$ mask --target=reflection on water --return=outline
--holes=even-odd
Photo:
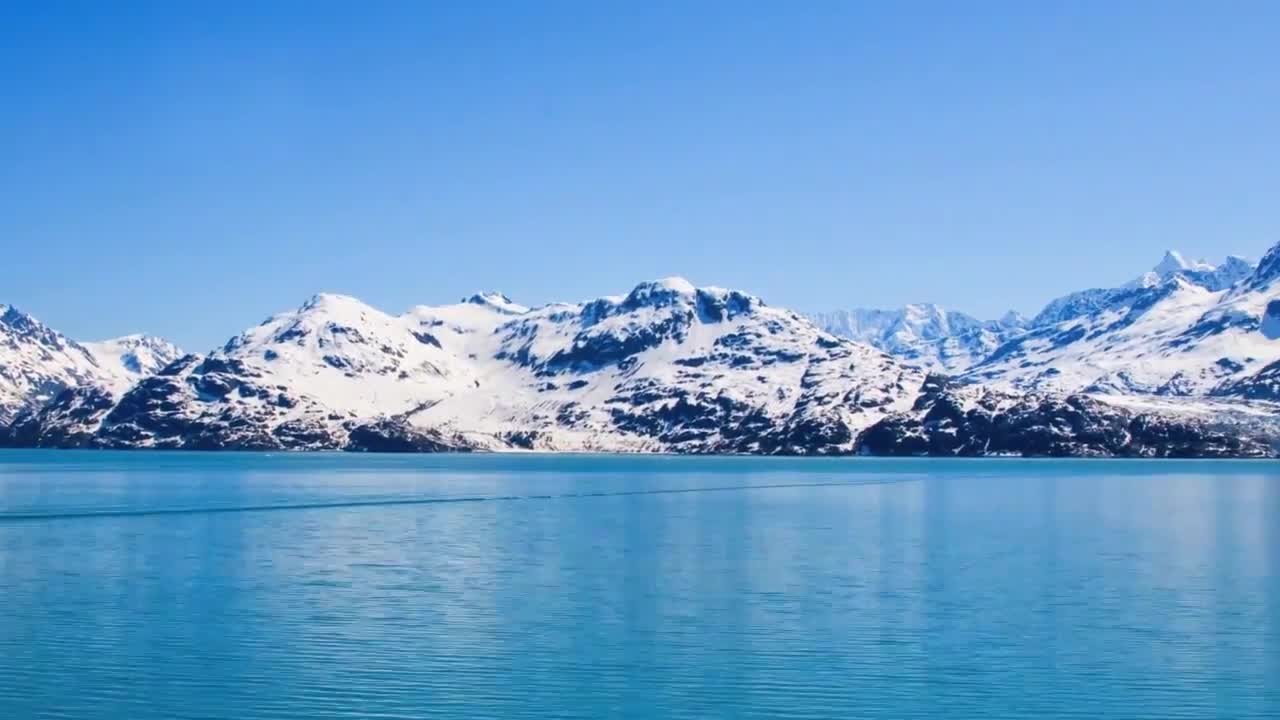
[[[1264,463],[798,460],[584,457],[402,457],[21,452],[0,454],[0,718],[633,717],[637,718],[1280,717],[1280,473]]]

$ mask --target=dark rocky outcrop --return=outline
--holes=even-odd
[[[21,413],[7,428],[0,429],[0,446],[11,447],[77,448],[94,447],[98,422],[114,406],[115,398],[108,390],[91,386],[63,390],[47,405]]]
[[[1014,395],[981,388],[957,386],[944,377],[929,376],[912,411],[889,416],[866,430],[859,438],[859,450],[865,454],[961,456],[1007,455],[1058,457],[1275,457],[1278,451],[1265,436],[1187,416],[1130,410],[1084,394],[1057,397]]]
[[[461,436],[448,434],[432,429],[418,428],[396,419],[384,419],[356,425],[350,429],[344,450],[352,452],[411,453],[470,452],[476,448]]]

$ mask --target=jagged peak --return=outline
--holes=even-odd
[[[1244,258],[1237,256],[1228,256],[1221,265],[1215,265],[1204,260],[1188,261],[1182,254],[1175,250],[1167,250],[1161,260],[1150,270],[1124,285],[1121,289],[1143,289],[1160,285],[1172,277],[1179,276],[1190,280],[1195,284],[1212,291],[1224,290],[1244,278],[1253,270],[1254,265]]]
[[[1153,267],[1152,271],[1158,275],[1163,276],[1187,270],[1202,271],[1214,271],[1215,266],[1203,260],[1189,262],[1178,250],[1167,249],[1160,262]]]
[[[46,325],[42,321],[12,305],[6,305],[0,316],[0,325],[21,336],[60,350],[69,347],[75,348],[83,352],[87,352],[83,346]]]
[[[0,304],[0,324],[10,325],[16,327],[20,325],[24,326],[28,325],[43,326],[43,324],[32,316],[18,309],[16,306]]]
[[[1258,289],[1280,276],[1280,242],[1269,249],[1259,262],[1248,281],[1250,287]]]

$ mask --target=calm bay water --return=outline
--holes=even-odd
[[[1271,718],[1280,717],[1280,465],[1258,462],[780,459],[559,456],[393,456],[0,451],[0,718],[210,718]]]

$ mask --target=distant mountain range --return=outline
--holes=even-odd
[[[896,310],[856,309],[813,314],[811,318],[818,326],[835,335],[865,343],[923,368],[951,373],[963,371],[989,356],[1007,341],[1022,334],[1030,327],[1030,322],[1012,310],[998,320],[983,321],[965,313],[946,309],[934,304],[912,304]]]
[[[360,451],[454,451],[529,450],[783,454],[988,454],[1166,456],[1275,456],[1280,436],[1280,252],[1277,246],[1256,266],[1235,257],[1218,266],[1187,262],[1174,252],[1123,288],[1085,290],[1053,301],[1032,320],[1011,313],[994,322],[924,304],[891,311],[851,310],[804,317],[739,291],[692,285],[678,278],[642,283],[620,296],[529,309],[498,293],[481,293],[452,304],[390,315],[344,295],[320,294],[203,354],[183,354],[166,342],[140,335],[102,343],[77,343],[10,307],[0,318],[0,444],[21,447],[244,449],[340,449]]]
[[[1277,293],[1265,259],[1262,269],[1239,257],[1229,257],[1222,265],[1186,261],[1179,253],[1169,250],[1158,264],[1122,287],[1086,289],[1052,300],[1030,321],[1011,311],[999,320],[984,321],[933,305],[910,305],[898,310],[852,310],[812,315],[815,323],[832,334],[869,344],[926,370],[944,372],[964,380],[1017,391],[1080,392],[1128,392],[1145,395],[1209,395],[1225,393],[1278,357],[1275,345],[1260,330],[1269,300]]]

